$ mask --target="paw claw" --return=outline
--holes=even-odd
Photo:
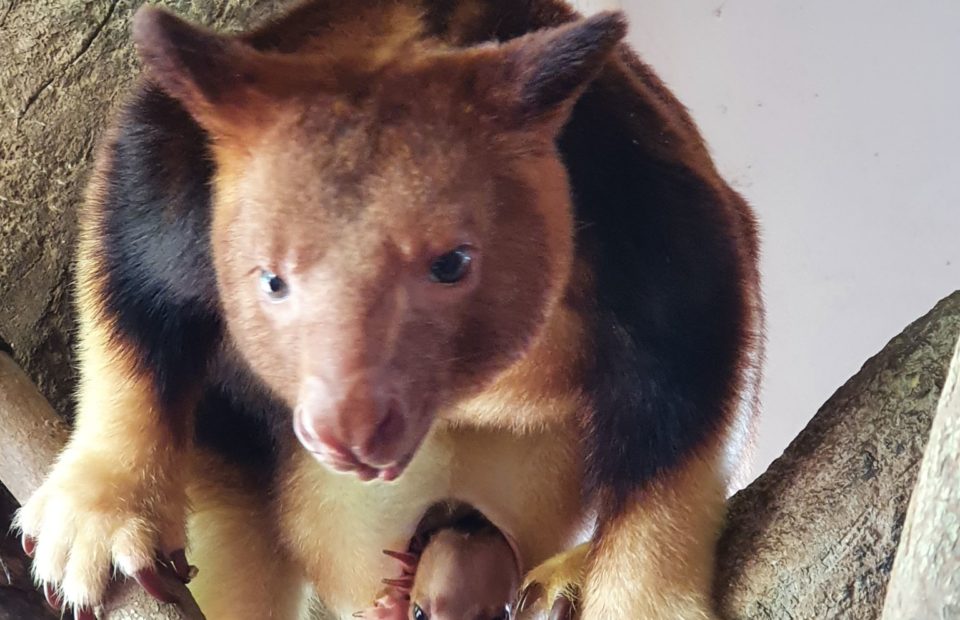
[[[176,599],[159,573],[154,568],[150,568],[137,571],[133,574],[134,578],[146,592],[154,598],[164,603],[175,603]]]
[[[169,557],[171,567],[176,575],[183,583],[187,584],[195,577],[198,572],[197,567],[189,564],[184,549],[179,549],[172,552]]]
[[[570,600],[565,597],[561,597],[556,599],[550,611],[549,620],[573,620],[573,613],[574,609]]]
[[[381,580],[383,584],[405,591],[409,591],[413,586],[413,577],[407,578],[386,578]]]
[[[36,539],[24,533],[21,538],[21,542],[24,553],[29,557],[33,557],[35,553],[36,547]]]
[[[523,613],[529,606],[533,605],[543,596],[544,592],[542,585],[538,583],[531,583],[523,589],[517,603],[517,613]]]
[[[63,606],[62,598],[53,585],[49,583],[44,583],[43,588],[45,598],[48,605],[55,611],[60,611]]]
[[[74,620],[96,620],[96,617],[92,609],[84,607],[79,607],[74,610]]]
[[[23,550],[33,557],[33,577],[41,585],[48,603],[81,620],[95,620],[94,609],[101,603],[113,571],[136,578],[154,597],[170,601],[169,589],[156,575],[156,549],[176,550],[185,547],[186,498],[175,477],[163,481],[152,471],[106,467],[102,454],[86,452],[77,447],[68,447],[46,480],[17,513],[15,523],[21,529]],[[172,563],[176,572],[191,571],[183,553]],[[152,571],[153,575],[146,575],[140,571]]]
[[[397,560],[403,565],[404,569],[415,571],[418,563],[418,557],[414,554],[406,552],[399,552],[385,549],[382,553]]]
[[[589,549],[588,544],[583,544],[550,558],[535,568],[526,576],[525,587],[521,592],[521,598],[517,606],[517,615],[522,618],[549,618],[549,620],[571,620],[578,616],[578,606],[584,577],[586,560]]]

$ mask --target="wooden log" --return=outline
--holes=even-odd
[[[66,442],[69,432],[65,424],[17,363],[5,352],[0,351],[0,427],[3,431],[0,435],[0,474],[4,485],[20,503],[24,502],[40,484]]]
[[[22,505],[41,482],[65,444],[68,434],[66,427],[24,372],[8,353],[0,351],[0,430],[0,481]],[[102,617],[107,620],[202,620],[203,616],[186,587],[174,578],[162,576],[168,588],[178,600],[178,605],[162,604],[149,596],[133,581],[118,581],[112,586]]]
[[[910,501],[907,517],[890,580],[882,620],[943,620],[960,618],[960,342],[958,342],[919,473],[917,483]]]

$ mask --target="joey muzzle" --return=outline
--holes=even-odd
[[[364,480],[376,478],[392,480],[401,474],[421,443],[424,434],[412,432],[409,411],[404,402],[377,373],[366,371],[339,380],[327,379],[311,376],[303,381],[294,412],[294,429],[301,444],[322,463],[334,471],[354,473]]]

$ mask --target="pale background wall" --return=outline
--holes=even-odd
[[[622,0],[583,0],[585,10],[621,6],[631,18],[630,42],[691,110],[724,174],[754,205],[762,223],[764,246],[763,268],[769,316],[769,344],[759,451],[755,471],[763,471],[836,388],[907,324],[960,284],[960,0]]]

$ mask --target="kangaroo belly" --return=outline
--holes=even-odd
[[[437,502],[453,498],[473,505],[516,542],[524,567],[529,568],[573,542],[583,526],[584,516],[579,493],[579,466],[572,435],[561,431],[545,431],[520,435],[496,430],[442,427],[432,432],[403,476],[391,483],[359,481],[355,476],[331,473],[301,449],[286,465],[285,483],[280,490],[280,515],[284,542],[293,558],[302,565],[320,597],[333,612],[345,617],[369,605],[382,589],[381,579],[399,572],[396,562],[382,553],[384,549],[404,549],[425,512]]]

